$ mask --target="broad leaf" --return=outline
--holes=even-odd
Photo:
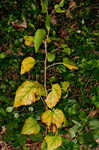
[[[68,69],[73,70],[77,70],[78,68],[75,63],[67,58],[64,58],[63,61],[64,67],[65,65]]]
[[[43,113],[41,119],[42,117],[42,122],[46,124],[48,127],[49,128],[52,122],[53,116],[53,112],[50,110],[48,110]]]
[[[21,68],[21,75],[27,72],[28,72],[34,67],[35,63],[35,59],[31,57],[27,57],[22,61]]]
[[[55,84],[53,84],[52,87],[52,91],[56,93],[59,99],[61,98],[61,88],[59,84],[57,83]]]
[[[35,134],[39,133],[40,129],[40,127],[36,120],[34,118],[30,117],[26,119],[23,127],[21,133],[23,134],[30,135],[31,134]]]
[[[64,114],[61,110],[57,109],[53,110],[55,111],[48,110],[43,113],[41,119],[42,117],[42,122],[46,124],[50,130],[50,127],[52,127],[54,131],[54,128],[53,127],[57,126],[55,127],[60,128],[62,125],[66,120]]]
[[[59,84],[55,84],[52,86],[52,90],[48,95],[45,101],[48,107],[51,108],[52,108],[57,104],[61,97],[61,89]]]
[[[44,29],[38,29],[35,34],[34,38],[34,42],[35,52],[37,53],[41,44],[42,44],[42,42],[46,35],[46,33]]]
[[[47,135],[44,139],[47,144],[47,150],[54,150],[60,146],[62,145],[62,137],[58,136],[51,136]]]
[[[40,99],[40,96],[44,96],[45,93],[43,92],[44,93],[39,92],[42,90],[40,90],[41,88],[44,92],[44,88],[43,87],[39,82],[35,81],[31,82],[33,81],[24,81],[26,82],[22,83],[21,87],[20,85],[16,92],[15,100],[14,103],[14,107],[18,107],[24,105],[29,105],[36,101]]]
[[[34,37],[32,36],[24,36],[24,40],[26,40],[24,42],[26,46],[31,46],[34,42]]]

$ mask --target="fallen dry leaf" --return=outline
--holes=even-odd
[[[22,53],[20,48],[17,48],[18,52],[19,55],[24,56],[24,54]]]
[[[92,117],[97,116],[95,115],[99,114],[99,109],[97,109],[89,113],[89,116]]]
[[[55,26],[57,23],[56,16],[54,15],[52,16],[51,17],[51,24]]]
[[[63,135],[63,134],[60,136],[68,139],[71,141],[72,141],[72,139],[68,133]]]
[[[0,134],[4,134],[6,131],[5,125],[4,127],[3,125],[0,133]]]
[[[77,7],[75,2],[72,0],[70,0],[69,7],[66,12],[66,15],[67,17],[72,19],[73,18],[70,11],[73,10]]]
[[[12,22],[13,27],[18,28],[27,28],[27,23],[25,19],[21,24],[18,24],[18,20],[14,21],[16,22]]]
[[[98,143],[99,145],[99,137],[97,140],[96,138],[96,143]]]
[[[73,9],[72,10],[76,8],[77,7],[75,2],[73,1],[75,0],[70,0],[69,7],[69,9]]]

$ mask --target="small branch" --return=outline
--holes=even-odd
[[[60,62],[58,63],[53,63],[53,64],[48,66],[46,69],[48,69],[54,66],[59,65],[64,63]]]
[[[46,110],[48,109],[48,108],[45,102],[42,97],[40,97],[44,105]]]
[[[47,41],[45,39],[44,43],[45,49],[45,55],[44,68],[44,86],[46,93],[46,97],[47,95],[47,89],[46,85],[47,75],[46,76],[47,68]]]

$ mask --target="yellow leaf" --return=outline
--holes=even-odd
[[[75,63],[67,58],[64,58],[63,61],[64,67],[65,65],[68,69],[73,70],[77,70],[78,68]]]
[[[65,118],[64,114],[61,110],[57,109],[53,112],[53,116],[52,123],[55,124],[56,124],[57,128],[61,127],[61,126],[65,119]]]
[[[48,107],[51,108],[52,108],[57,104],[61,97],[61,89],[59,85],[60,84],[55,84],[52,86],[52,90],[48,95],[45,101]]]
[[[36,120],[34,118],[30,117],[26,119],[24,125],[22,129],[21,134],[27,134],[25,135],[35,134],[39,133],[40,129],[40,127]]]
[[[54,150],[60,146],[62,145],[62,137],[58,136],[51,136],[47,135],[44,139],[46,141],[47,145],[47,150]]]
[[[42,117],[42,122],[44,123],[49,127],[51,125],[52,121],[53,112],[51,110],[47,110],[47,111],[43,113],[41,119]]]
[[[42,86],[39,82],[35,81],[31,82],[33,81],[26,81],[24,82],[23,82],[21,86],[20,85],[18,89],[17,89],[14,103],[14,107],[18,107],[24,105],[29,105],[36,101],[37,101],[41,98],[39,97],[44,95],[43,94],[39,94],[39,89],[43,87]]]
[[[48,127],[50,130],[50,126],[53,125],[52,127],[53,127],[57,126],[55,127],[60,128],[64,122],[65,121],[65,117],[63,112],[61,110],[57,109],[53,110],[55,111],[48,110],[43,113],[41,119],[42,117],[42,122],[45,123]],[[53,131],[55,131],[55,128],[53,128]]]
[[[32,45],[34,41],[34,37],[32,36],[24,36],[24,40],[26,40],[24,42],[26,46],[31,46],[31,43]]]
[[[70,85],[70,82],[66,81],[62,82],[61,81],[63,91],[65,91],[65,93]]]
[[[53,84],[52,87],[52,91],[56,93],[59,99],[61,98],[61,89],[59,84]]]
[[[31,57],[27,57],[22,61],[21,68],[21,75],[29,71],[34,67],[35,63],[35,59]]]

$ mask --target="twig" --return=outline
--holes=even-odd
[[[48,66],[46,69],[50,69],[48,68],[52,67],[56,65],[63,64],[62,62],[57,62],[59,63],[53,63],[53,64]]]
[[[47,74],[46,76],[47,68],[47,41],[45,39],[44,43],[45,49],[45,55],[44,68],[44,86],[46,93],[46,97],[47,95],[47,89],[46,84]]]
[[[48,108],[45,102],[42,97],[40,97],[44,105],[46,110],[48,109]]]

